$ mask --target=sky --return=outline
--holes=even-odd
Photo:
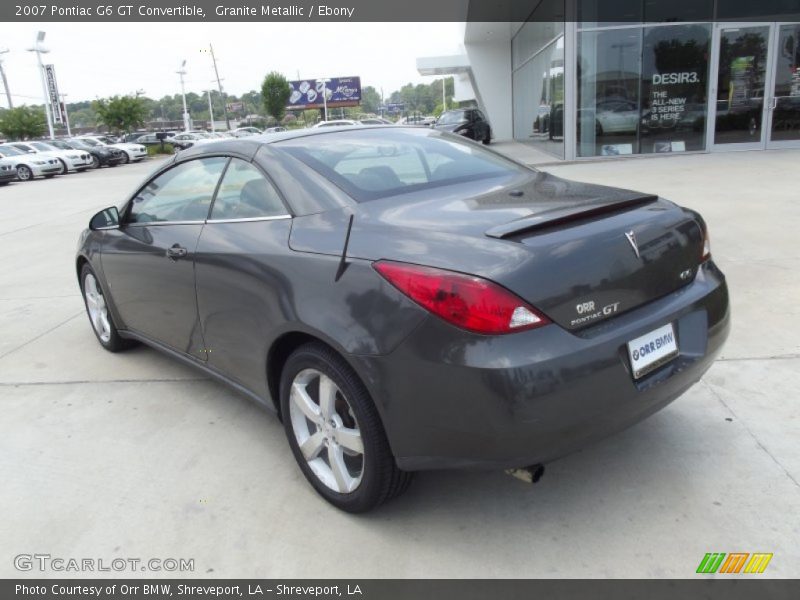
[[[33,45],[38,31],[46,31],[45,46],[51,53],[42,55],[43,63],[54,63],[60,92],[66,95],[69,102],[142,92],[151,99],[181,92],[177,70],[186,58],[185,91],[201,92],[216,85],[210,55],[201,51],[212,42],[225,92],[237,95],[259,88],[264,76],[275,69],[290,79],[360,75],[362,86],[372,86],[388,95],[408,82],[431,82],[434,78],[420,76],[416,70],[416,57],[458,54],[463,52],[463,24],[455,23],[34,23],[0,23],[0,49],[8,48],[9,52],[1,55],[15,105],[42,103],[42,87],[36,67],[35,53],[25,51]],[[6,95],[0,92],[0,106],[7,107]]]

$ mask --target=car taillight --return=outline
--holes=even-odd
[[[702,253],[701,262],[705,262],[711,258],[710,243],[710,239],[708,231],[707,226],[704,225],[702,229],[703,233],[703,248]]]
[[[377,272],[403,293],[420,305],[453,325],[472,332],[488,335],[506,334],[535,328],[548,324],[549,320],[526,302],[499,285],[478,277],[436,268],[386,261],[379,261],[373,264]]]

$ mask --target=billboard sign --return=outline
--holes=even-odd
[[[244,102],[232,102],[230,103],[226,103],[226,110],[229,112],[242,112],[244,109]]]
[[[60,97],[58,91],[54,68],[54,65],[50,64],[48,65],[44,65],[47,90],[50,108],[55,123],[63,123]]]
[[[386,106],[388,114],[396,114],[401,113],[405,111],[405,107],[404,103],[390,103]]]
[[[288,82],[292,90],[286,109],[291,110],[318,109],[324,107],[323,96],[324,92],[328,108],[359,106],[361,99],[361,87],[360,76],[346,77],[331,78],[326,82],[309,79],[293,81]]]

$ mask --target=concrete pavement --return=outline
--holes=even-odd
[[[795,382],[800,365],[800,278],[797,271],[800,212],[797,177],[800,150],[688,156],[548,166],[557,175],[655,192],[701,211],[709,222],[713,255],[730,280],[734,329],[722,357],[701,383],[663,411],[630,430],[552,464],[539,484],[530,487],[499,472],[439,472],[419,474],[406,495],[369,516],[351,516],[332,509],[310,489],[294,462],[277,419],[226,388],[143,346],[115,356],[101,349],[90,330],[76,282],[73,257],[78,234],[96,210],[118,202],[154,166],[152,162],[0,188],[0,240],[5,258],[0,264],[0,513],[0,577],[59,576],[63,573],[18,572],[12,558],[21,553],[46,553],[63,558],[194,558],[196,577],[692,577],[705,552],[773,552],[765,577],[800,577],[800,409]],[[178,573],[125,573],[126,576],[182,576]]]

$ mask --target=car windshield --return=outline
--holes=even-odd
[[[13,147],[4,145],[0,145],[0,152],[7,156],[13,156],[24,155],[25,153]]]
[[[448,185],[491,178],[515,178],[530,173],[524,167],[488,151],[473,143],[443,136],[426,129],[392,131],[388,129],[350,129],[328,134],[296,138],[276,143],[276,147],[284,150],[336,184],[357,201],[361,202]]]
[[[442,114],[438,120],[436,124],[445,125],[449,125],[461,123],[466,122],[466,113],[462,111],[449,111]]]
[[[87,150],[91,149],[91,145],[86,143],[82,140],[71,140],[68,142],[66,142],[66,145],[72,148],[77,149],[82,149]]]
[[[29,145],[33,146],[36,149],[42,151],[50,151],[57,150],[57,148],[46,143],[40,142],[34,142]]]
[[[91,147],[103,145],[97,141],[92,139],[86,138],[80,140],[80,142]]]

